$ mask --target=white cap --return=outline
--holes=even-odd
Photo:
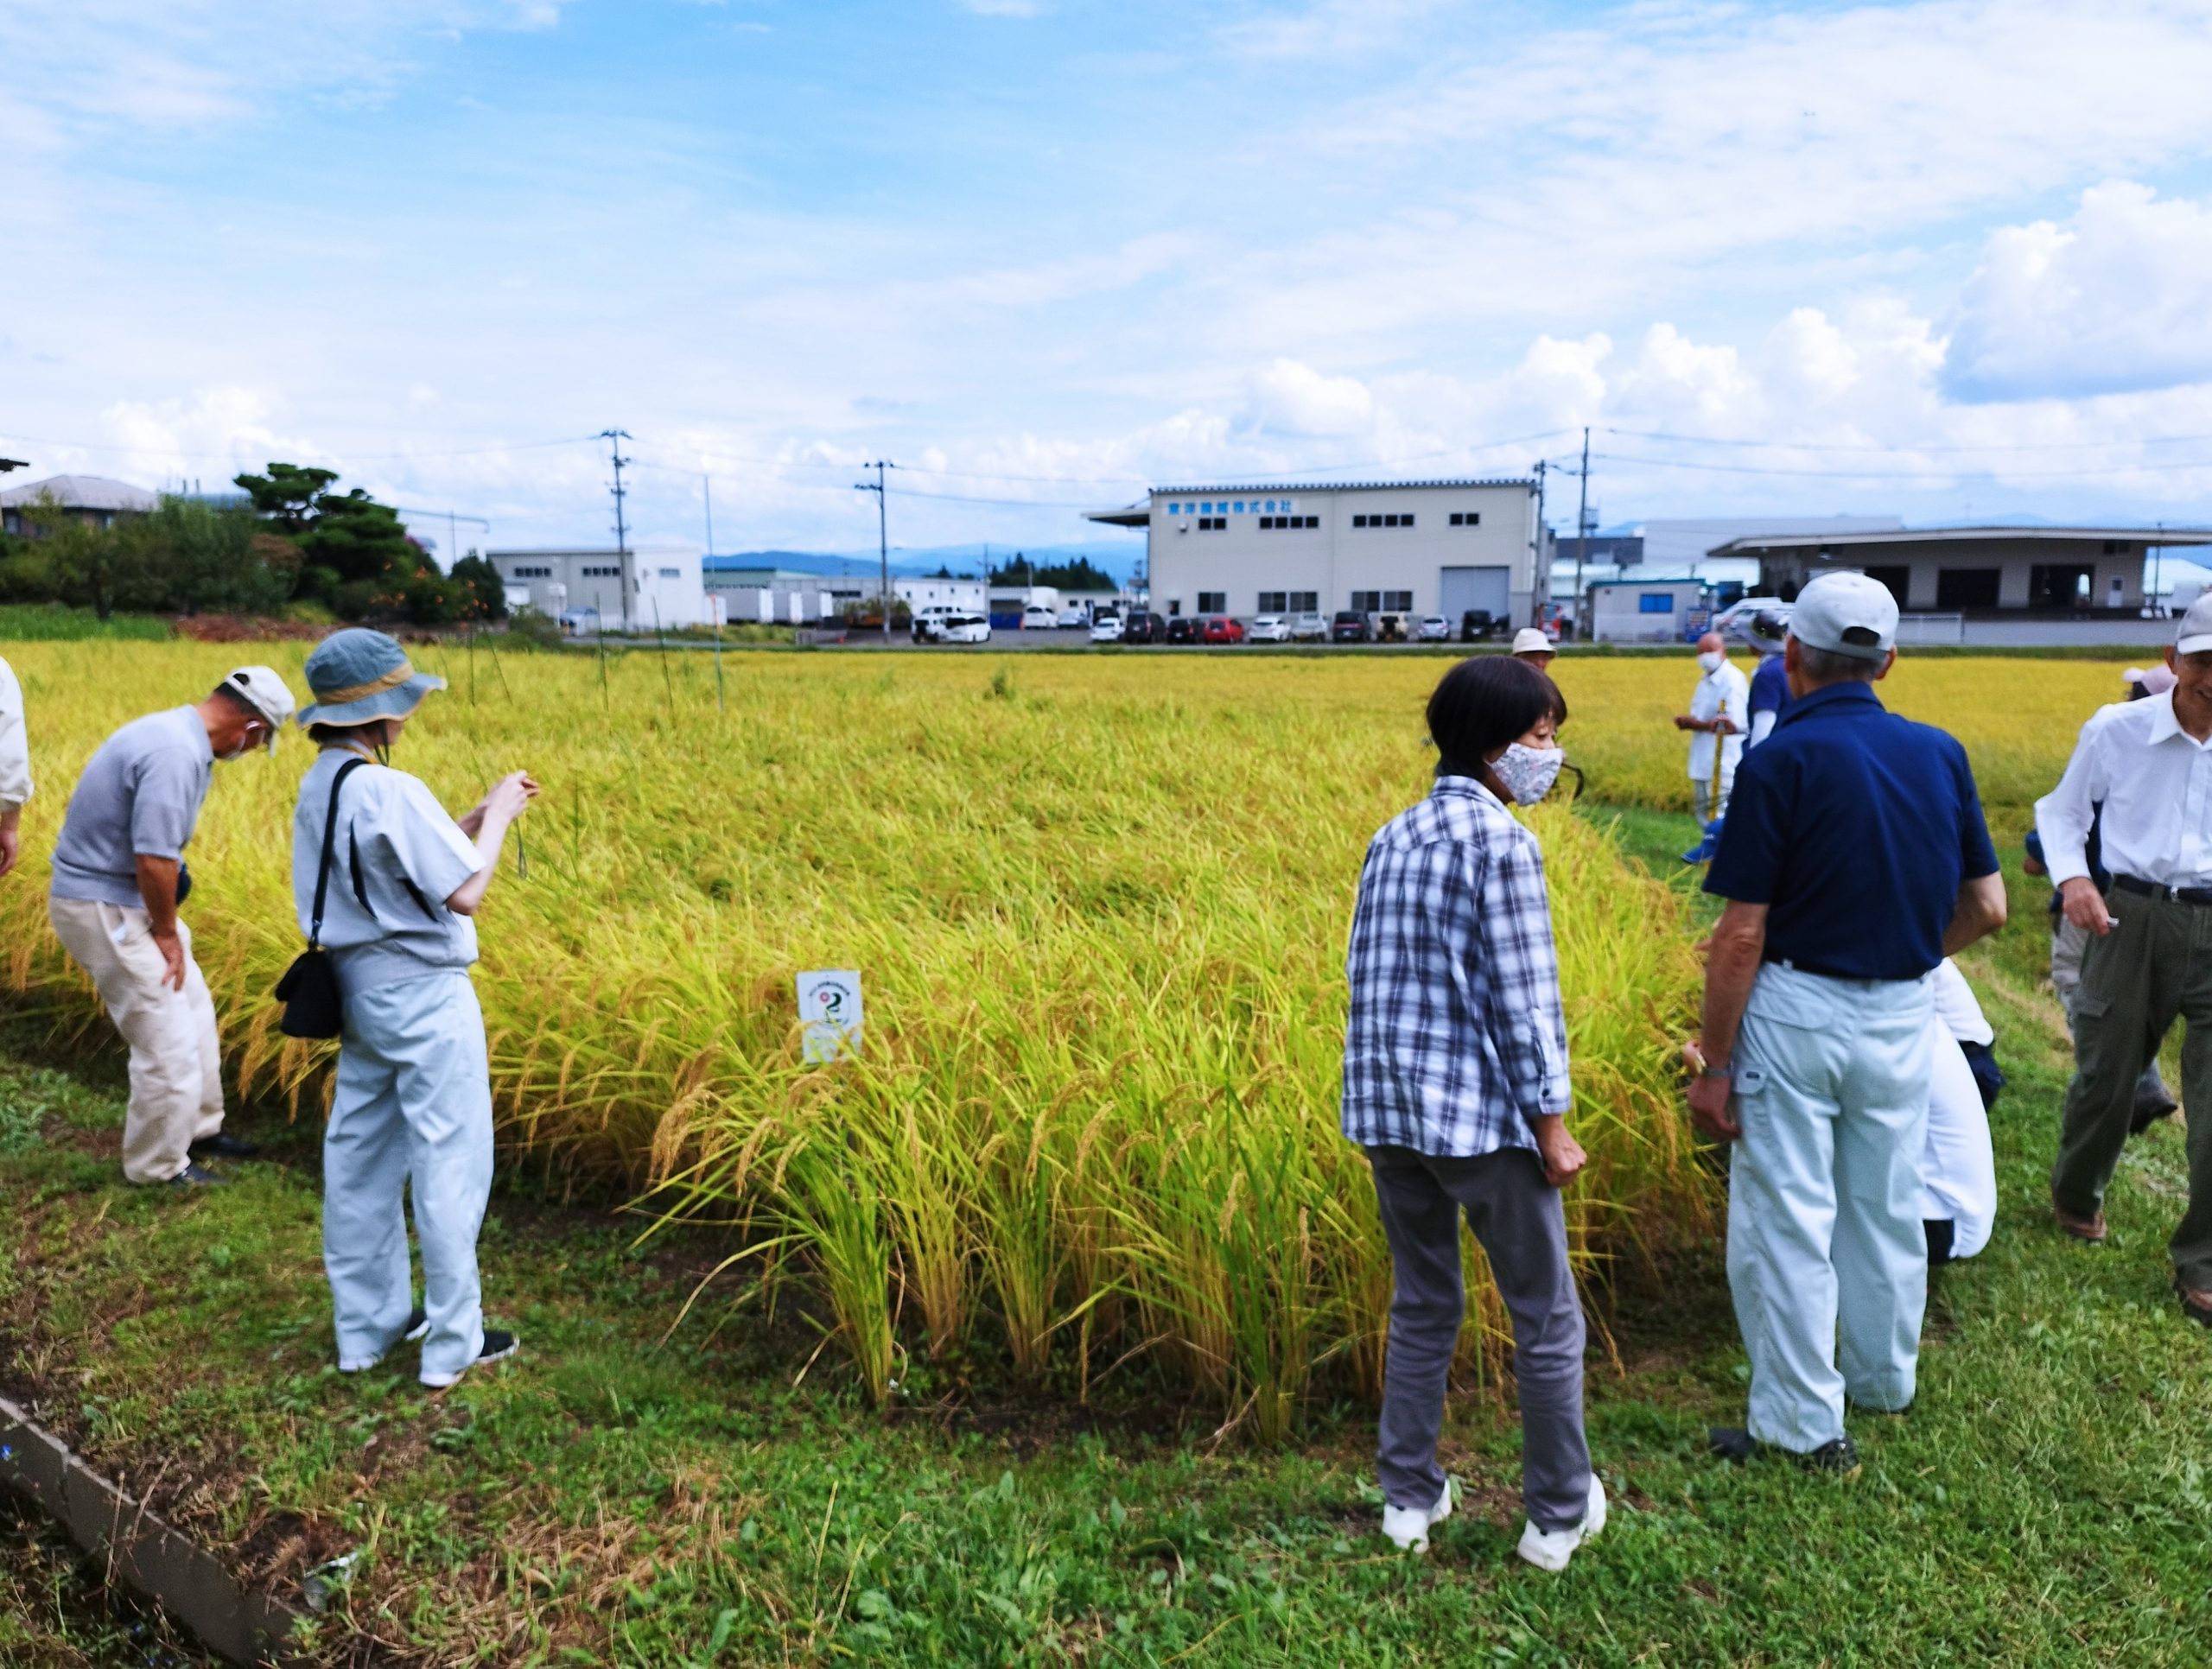
[[[1510,653],[1515,656],[1534,653],[1553,654],[1557,652],[1559,647],[1541,628],[1525,627],[1519,630],[1512,641]]]
[[[1888,587],[1858,572],[1840,571],[1820,574],[1804,587],[1795,601],[1789,624],[1789,634],[1810,647],[1868,661],[1882,661],[1894,646],[1900,610]]]
[[[2177,630],[2176,649],[2177,655],[2187,656],[2212,649],[2212,590],[2200,594],[2186,612]]]
[[[296,711],[296,699],[281,676],[267,666],[253,665],[237,668],[224,679],[221,687],[247,703],[273,727],[265,746],[272,752],[277,737]]]

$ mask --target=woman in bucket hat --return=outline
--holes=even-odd
[[[343,1002],[341,1045],[325,1144],[324,1258],[333,1294],[340,1370],[366,1371],[404,1338],[423,1338],[419,1379],[432,1388],[453,1385],[470,1367],[512,1355],[518,1343],[512,1333],[484,1329],[476,1248],[493,1166],[486,1038],[468,970],[478,956],[473,916],[487,891],[507,830],[538,790],[521,771],[501,778],[466,816],[452,819],[422,782],[385,762],[422,699],[446,681],[413,670],[399,644],[382,632],[355,628],[333,633],[306,660],[312,701],[298,716],[321,752],[303,780],[294,825],[293,881],[301,929],[330,953]],[[414,1305],[402,1191],[410,1190],[423,1269],[424,1303]],[[326,845],[330,865],[315,930]]]

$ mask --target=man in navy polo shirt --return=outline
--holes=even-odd
[[[1715,1452],[1740,1460],[1761,1443],[1789,1451],[1811,1469],[1850,1476],[1859,1461],[1842,1424],[1845,1396],[1863,1406],[1899,1412],[1911,1402],[1928,1266],[1920,1209],[1929,1074],[1928,976],[1943,958],[2003,925],[2005,894],[1964,749],[1947,733],[1888,714],[1872,688],[1894,664],[1897,607],[1888,588],[1857,573],[1821,575],[1798,596],[1783,655],[1793,699],[1769,738],[1745,758],[1705,889],[1728,900],[1708,953],[1701,1048],[1706,1063],[1688,1097],[1699,1128],[1734,1148],[1726,1258],[1732,1293],[1751,1368],[1748,1429],[1713,1433]]]

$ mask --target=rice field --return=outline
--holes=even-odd
[[[702,1319],[804,1283],[831,1351],[879,1402],[981,1372],[1080,1397],[1104,1376],[1152,1373],[1270,1440],[1316,1395],[1377,1389],[1389,1273],[1363,1163],[1336,1133],[1344,932],[1367,837],[1426,786],[1421,707],[1439,659],[728,656],[722,704],[708,657],[416,650],[454,683],[419,716],[397,757],[460,810],[503,771],[529,767],[547,790],[524,824],[528,874],[509,868],[481,914],[483,997],[504,1150],[558,1192],[620,1190],[652,1215],[729,1224],[733,1264],[697,1300]],[[1693,1017],[1698,967],[1673,892],[1620,860],[1599,822],[1550,804],[1531,815],[1547,848],[1575,1057],[1576,1129],[1593,1161],[1568,1198],[1577,1257],[1653,1259],[1712,1225],[1718,1196],[1678,1114],[1673,1050]],[[275,755],[220,767],[191,856],[197,885],[188,911],[241,1088],[319,1117],[330,1051],[281,1037],[268,991],[298,947],[288,887],[289,813],[308,747],[295,738]],[[25,815],[26,873],[0,886],[7,987],[68,1028],[93,1029],[93,1006],[44,925],[45,859],[77,766],[116,724],[205,693],[238,651],[194,644],[47,644],[8,646],[27,695],[41,794]],[[1904,664],[1885,693],[1966,740],[1993,805],[2019,807],[2054,779],[2081,717],[2116,689],[2118,663],[1961,660]],[[1597,801],[1664,807],[1688,803],[1680,741],[1665,720],[1688,701],[1689,662],[1565,658],[1557,669],[1574,713],[1565,738]],[[801,1061],[792,979],[815,968],[861,969],[868,1033],[858,1060],[823,1068]],[[1494,1384],[1503,1320],[1484,1283],[1462,1367]],[[256,648],[295,676],[302,645]]]

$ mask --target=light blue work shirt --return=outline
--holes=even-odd
[[[108,738],[87,764],[71,796],[52,860],[51,896],[136,909],[144,907],[137,877],[137,855],[178,860],[191,839],[212,778],[213,754],[204,721],[194,707],[187,706],[147,715],[126,724]]]
[[[478,958],[477,936],[472,920],[448,909],[443,901],[479,871],[482,862],[474,845],[418,778],[373,763],[348,775],[340,791],[321,942],[329,950],[346,996],[380,985],[467,968]],[[296,912],[302,934],[309,933],[332,777],[355,754],[342,747],[325,747],[304,777],[295,820],[292,867]]]

